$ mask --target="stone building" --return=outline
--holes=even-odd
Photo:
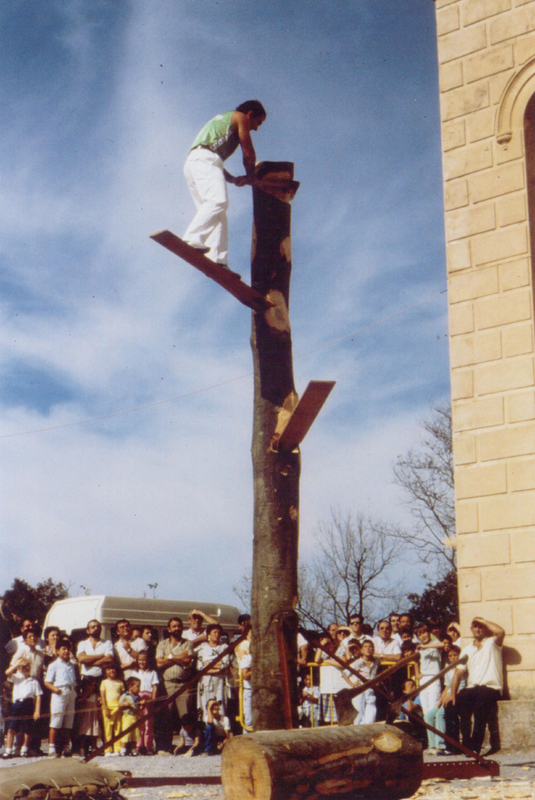
[[[436,0],[448,284],[459,586],[463,634],[467,635],[472,616],[481,615],[500,624],[506,630],[507,701],[501,703],[500,714],[503,744],[535,742],[535,491],[534,285],[531,253],[535,247],[535,0]]]

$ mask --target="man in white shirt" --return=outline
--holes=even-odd
[[[11,659],[16,653],[19,658],[23,654],[17,652],[23,648],[24,644],[24,637],[27,632],[32,631],[36,631],[35,623],[29,619],[24,619],[20,627],[21,635],[12,639],[5,645],[5,649],[8,655]],[[41,651],[45,646],[44,640],[38,638],[37,643],[37,649]]]
[[[390,623],[388,619],[384,619],[379,622],[377,629],[378,635],[373,637],[373,641],[375,649],[375,655],[380,657],[382,661],[398,661],[401,657],[401,650],[399,642],[391,636],[392,630]]]
[[[193,609],[188,618],[189,628],[182,633],[182,638],[192,642],[194,649],[198,649],[201,644],[207,640],[206,634],[202,627],[204,622],[208,625],[213,624],[217,624],[217,620],[199,609]]]
[[[122,677],[125,681],[137,671],[137,653],[147,649],[146,641],[140,637],[132,641],[132,628],[130,623],[127,619],[122,619],[115,623],[115,632],[118,637],[114,647],[116,657],[119,662],[122,673]]]
[[[103,675],[103,670],[107,667],[113,665],[115,660],[113,646],[111,641],[104,641],[100,638],[102,630],[101,623],[97,620],[91,620],[88,624],[86,630],[88,634],[88,638],[79,642],[77,649],[76,658],[81,666],[81,670],[82,684],[85,677],[97,678],[99,683]]]
[[[472,622],[471,629],[473,637],[472,643],[462,649],[461,656],[468,655],[468,663],[457,668],[453,677],[450,702],[458,706],[462,741],[464,745],[479,754],[483,743],[486,725],[490,716],[496,711],[497,703],[503,689],[503,662],[502,653],[505,630],[498,625],[477,616]],[[459,683],[467,670],[467,687],[458,692]]]

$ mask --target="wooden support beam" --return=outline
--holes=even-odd
[[[279,441],[279,447],[288,450],[292,450],[302,442],[319,413],[336,382],[332,381],[310,381],[305,391],[283,431]]]
[[[274,306],[274,303],[246,284],[222,266],[212,261],[168,230],[164,230],[149,236],[154,240],[193,266],[212,279],[226,290],[247,307],[257,311],[264,311]]]
[[[397,727],[380,724],[365,724],[356,726],[267,731],[233,738],[225,746],[222,756],[222,782],[225,800],[304,800],[328,796],[334,798],[373,798],[382,800],[409,797],[415,794],[421,783],[423,767],[422,745]]]

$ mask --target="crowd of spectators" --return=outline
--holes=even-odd
[[[244,636],[232,653],[225,653],[229,639],[215,619],[197,609],[192,610],[187,631],[178,616],[169,620],[165,637],[156,642],[151,626],[134,627],[124,618],[115,623],[113,641],[102,639],[102,625],[97,619],[87,622],[86,637],[76,644],[56,627],[45,628],[43,640],[32,620],[23,620],[18,635],[5,643],[2,707],[4,726],[4,757],[42,755],[41,740],[48,738],[48,757],[68,756],[75,750],[88,756],[103,741],[106,755],[173,753],[188,756],[219,753],[232,734],[249,732],[253,729],[252,696],[251,622],[248,614],[238,618],[239,635]],[[414,624],[410,614],[392,614],[372,627],[354,613],[345,626],[332,622],[325,631],[301,631],[298,636],[299,726],[308,727],[338,724],[340,698],[350,698],[353,724],[409,719],[422,743],[434,755],[458,753],[457,742],[479,754],[487,725],[491,733],[491,751],[497,750],[497,702],[503,689],[502,649],[504,632],[500,626],[478,617],[471,622],[472,641],[462,643],[459,623],[430,620]],[[360,687],[374,679],[374,683],[361,692]]]
[[[157,642],[150,626],[135,627],[126,619],[117,620],[114,627],[113,641],[102,639],[102,623],[94,619],[87,623],[86,637],[76,644],[56,626],[45,628],[43,640],[32,620],[22,620],[19,634],[5,643],[1,716],[4,732],[3,758],[46,755],[41,748],[43,739],[48,738],[47,757],[71,756],[74,751],[87,756],[103,742],[106,756],[149,755],[159,752],[193,755],[211,755],[220,751],[233,732],[243,732],[239,722],[240,667],[250,679],[249,638],[240,643],[238,655],[226,654],[214,666],[209,665],[228,647],[228,639],[216,619],[197,609],[192,609],[186,631],[180,618],[169,619],[166,636]],[[238,618],[240,633],[247,634],[250,628],[249,614]],[[206,667],[206,672],[195,681],[195,675]],[[245,696],[250,683],[243,679]]]
[[[347,694],[347,689],[357,689],[403,659],[399,669],[363,691],[353,693],[354,724],[370,723],[398,718],[410,720],[428,753],[436,756],[461,753],[455,743],[460,743],[473,752],[480,753],[487,725],[490,733],[490,753],[499,750],[499,733],[497,723],[497,703],[503,689],[502,648],[505,632],[499,625],[477,617],[471,623],[471,642],[462,643],[459,622],[453,621],[446,625],[436,619],[415,623],[409,613],[392,613],[389,618],[381,619],[374,628],[366,624],[360,614],[352,614],[347,625],[330,624],[325,631],[300,633],[298,641],[298,661],[300,669],[299,721],[301,727],[338,724],[337,706]],[[401,713],[393,716],[391,709],[395,700],[403,701]]]

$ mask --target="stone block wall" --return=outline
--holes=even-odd
[[[506,631],[507,682],[511,699],[535,696],[535,416],[534,309],[524,117],[526,105],[535,92],[535,0],[436,0],[448,283],[459,585],[463,634],[468,636],[471,617],[479,615],[499,623]]]

